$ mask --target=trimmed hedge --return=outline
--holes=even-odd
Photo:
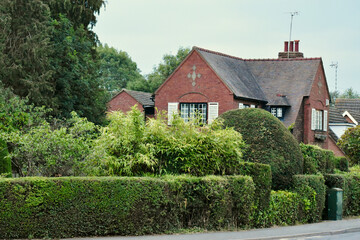
[[[224,120],[224,126],[229,127],[233,127],[236,131],[240,132],[245,142],[249,146],[244,153],[244,160],[246,161],[267,164],[271,165],[272,177],[272,185],[273,189],[287,189],[293,175],[299,174],[303,174],[303,158],[298,143],[292,134],[287,129],[284,124],[270,113],[262,109],[249,108],[245,109],[231,110],[219,116],[219,118]]]
[[[356,216],[360,215],[360,173],[347,173],[345,174],[329,174],[325,175],[326,184],[328,188],[334,188],[334,187],[343,189],[343,215],[348,216]]]
[[[303,155],[304,157],[304,174],[315,174],[319,173],[324,174],[329,173],[333,173],[335,168],[337,159],[336,158],[334,154],[331,150],[326,150],[314,145],[309,145],[302,143],[300,143],[300,147]]]
[[[258,219],[256,219],[256,225],[260,227],[268,227],[276,225],[282,226],[285,225],[294,225],[298,220],[299,211],[300,205],[300,197],[297,193],[286,191],[272,191],[270,201],[269,208],[265,211],[260,213]]]
[[[349,172],[349,162],[347,158],[345,157],[335,157],[335,168],[345,172]]]
[[[255,184],[256,189],[255,190],[255,199],[257,210],[264,210],[269,206],[271,189],[272,181],[272,176],[271,169],[270,165],[257,163],[244,162],[239,164],[237,168],[236,174],[248,176],[251,176]]]
[[[293,178],[293,187],[294,191],[298,193],[301,198],[301,202],[299,216],[299,221],[303,223],[312,222],[317,222],[321,220],[323,211],[325,207],[326,189],[324,176],[320,175],[294,175]]]
[[[249,225],[254,203],[255,186],[250,176],[232,176],[228,177],[210,176],[206,177],[172,176],[167,176],[163,178],[137,177],[70,178],[38,178],[0,179],[0,238],[65,238],[78,236],[119,235],[134,235],[160,233],[167,231],[190,227],[198,227],[210,230],[223,228],[242,227]]]

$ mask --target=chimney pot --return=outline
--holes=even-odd
[[[294,42],[292,41],[290,41],[290,45],[289,50],[291,52],[293,52],[294,48]]]
[[[301,40],[297,40],[293,41],[295,42],[295,52],[299,52],[299,41]]]
[[[284,45],[284,52],[288,52],[288,45],[289,45],[287,40],[286,42],[285,40]]]

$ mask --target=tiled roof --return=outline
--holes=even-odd
[[[335,102],[335,106],[339,109],[346,111],[360,112],[360,99],[345,99],[337,98]]]
[[[254,77],[242,59],[218,53],[203,49],[197,48],[197,50],[203,57],[207,62],[237,97],[247,98],[262,101],[267,102],[265,95],[256,81]]]
[[[140,103],[144,106],[154,106],[154,103],[151,98],[152,98],[152,94],[150,93],[138,91],[136,91],[124,89],[124,91],[128,93],[130,95]]]
[[[286,96],[280,95],[275,95],[277,96],[273,98],[266,104],[269,106],[278,106],[289,107],[291,106]]]
[[[329,123],[348,123],[346,119],[342,116],[342,112],[338,108],[331,106],[329,109]]]
[[[278,94],[286,96],[287,104],[282,98],[281,103],[291,106],[284,119],[284,124],[287,126],[295,122],[298,113],[304,96],[309,96],[312,85],[318,68],[321,63],[321,58],[273,59],[244,59],[200,48],[194,47],[203,57],[218,75],[233,92],[235,96],[255,100],[265,101],[271,104],[279,102]]]

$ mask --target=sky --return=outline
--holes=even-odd
[[[142,74],[148,74],[161,62],[164,54],[176,54],[179,47],[191,47],[195,46],[247,59],[277,58],[279,52],[284,50],[284,41],[289,41],[291,16],[289,12],[299,12],[293,18],[291,40],[300,40],[299,50],[304,53],[304,57],[322,57],[328,85],[330,91],[335,91],[335,68],[331,67],[331,63],[338,63],[337,74],[337,89],[341,92],[351,87],[360,94],[360,0],[176,0],[107,0],[106,6],[100,12],[97,23],[93,30],[98,35],[100,42],[128,53],[132,60],[136,63]]]

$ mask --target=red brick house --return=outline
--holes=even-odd
[[[293,133],[297,140],[306,143],[319,145],[324,148],[328,148],[328,130],[329,92],[321,58],[304,58],[299,49],[299,41],[295,41],[295,50],[294,42],[290,42],[290,48],[286,41],[284,52],[280,52],[277,59],[244,59],[213,51],[195,47],[173,73],[159,88],[155,93],[155,106],[159,111],[164,110],[168,111],[170,121],[173,113],[177,111],[186,122],[197,112],[201,114],[203,122],[210,123],[220,114],[232,109],[252,107],[265,109],[281,120],[287,127],[294,123]]]
[[[135,105],[145,114],[145,117],[153,117],[154,115],[154,102],[151,93],[150,93],[143,92],[124,89],[121,91],[110,100],[107,105],[107,110],[108,112],[115,111],[121,111],[125,113],[128,111]]]

